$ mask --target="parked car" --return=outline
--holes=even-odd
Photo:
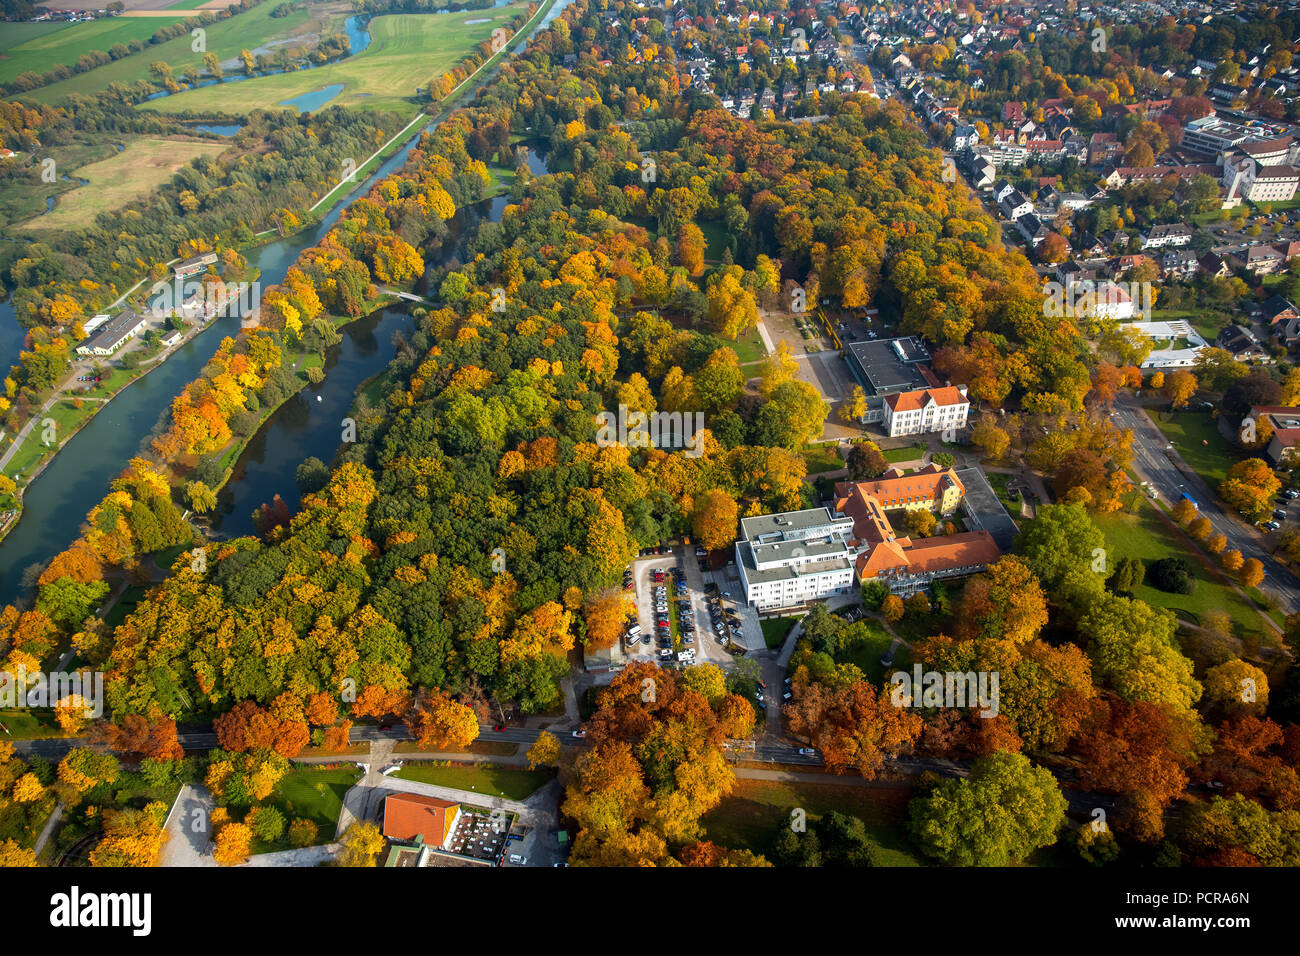
[[[817,752],[814,748],[803,747],[798,750],[799,755],[811,757],[816,756]]]
[[[511,854],[508,861],[512,864],[521,866],[527,864],[527,858],[519,854]]]

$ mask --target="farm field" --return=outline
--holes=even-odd
[[[177,136],[173,137],[143,137],[127,140],[125,149],[104,160],[90,164],[73,171],[74,176],[90,181],[88,185],[60,194],[53,211],[22,224],[25,228],[35,230],[64,229],[93,221],[97,214],[119,208],[134,199],[146,195],[171,178],[177,171],[199,156],[214,156],[228,148],[228,144]]]
[[[6,24],[0,47],[0,82],[9,82],[25,72],[42,73],[58,65],[72,67],[83,54],[94,51],[108,52],[115,44],[128,44],[134,41],[146,42],[160,28],[185,19],[185,15],[179,14],[145,19],[109,18],[79,23],[30,23]],[[39,30],[23,29],[32,27],[44,28]]]
[[[313,46],[322,31],[341,32],[351,8],[342,3],[331,2],[296,11],[284,17],[273,18],[269,15],[276,4],[267,3],[206,27],[206,52],[215,53],[227,71],[234,72],[242,49],[254,52],[271,52],[283,46]],[[56,103],[72,93],[88,94],[108,88],[111,83],[131,84],[150,79],[149,67],[157,61],[168,63],[177,77],[189,66],[203,69],[203,54],[192,50],[192,38],[188,33],[161,44],[149,46],[142,52],[28,93],[23,97],[42,103]],[[126,19],[148,37],[167,21],[159,17]]]
[[[340,83],[344,88],[324,105],[395,111],[408,118],[417,113],[416,91],[448,69],[496,30],[526,8],[522,3],[494,9],[448,14],[406,14],[377,17],[368,24],[373,41],[362,53],[339,62],[308,70],[256,78],[239,83],[237,97],[222,85],[208,86],[141,104],[140,108],[170,113],[188,111],[205,112],[214,111],[246,113],[255,109],[291,108],[280,106],[285,101]]]

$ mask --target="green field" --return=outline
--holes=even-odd
[[[554,771],[541,769],[533,771],[489,765],[471,765],[457,764],[444,766],[420,762],[407,764],[394,775],[399,778],[514,800],[522,801],[548,782],[554,775]]]
[[[245,48],[253,52],[273,52],[284,47],[313,47],[321,31],[341,32],[350,8],[336,3],[316,5],[313,10],[297,10],[285,17],[273,18],[269,15],[277,4],[269,2],[206,27],[205,43],[207,52],[216,54],[227,73],[242,72],[242,67],[231,66]],[[192,51],[192,36],[185,34],[161,44],[148,46],[144,51],[23,95],[23,98],[52,104],[75,92],[86,94],[106,89],[112,83],[132,84],[141,80],[151,80],[150,65],[161,60],[170,65],[177,79],[188,66],[203,69],[203,53]],[[137,24],[150,35],[171,20],[150,17],[120,21]],[[225,111],[235,104],[209,108]]]
[[[63,230],[92,222],[99,213],[114,210],[154,191],[200,155],[214,157],[229,148],[227,144],[178,136],[166,137],[141,136],[126,138],[124,151],[111,153],[107,158],[75,169],[74,175],[88,184],[61,194],[53,210],[23,223],[25,228]]]
[[[1219,433],[1217,423],[1210,412],[1177,412],[1170,414],[1149,411],[1148,415],[1157,425],[1182,457],[1201,478],[1214,489],[1224,479],[1229,467],[1246,456]]]
[[[418,112],[417,91],[450,68],[526,7],[522,3],[496,9],[447,14],[379,16],[370,22],[371,44],[359,55],[315,69],[268,76],[240,82],[236,92],[223,83],[144,103],[140,108],[166,112],[185,111],[243,113],[256,109],[276,109],[284,101],[336,84],[343,84],[343,90],[325,105],[396,111],[409,118]],[[467,23],[476,19],[488,22]]]
[[[906,805],[911,796],[910,789],[739,779],[731,795],[702,819],[708,839],[731,848],[748,849],[765,856],[769,855],[779,828],[787,822],[793,808],[804,808],[813,820],[834,809],[861,819],[877,850],[877,860],[880,866],[919,866],[924,864],[906,836]]]
[[[185,20],[185,15],[178,14],[174,17],[122,18],[106,18],[91,22],[50,24],[22,23],[4,25],[4,37],[0,42],[0,82],[9,82],[25,72],[43,73],[58,65],[72,67],[83,53],[95,51],[107,52],[116,44],[128,45],[133,41],[146,42],[158,29]],[[33,27],[45,28],[40,30],[22,29]],[[147,56],[148,49],[137,56]]]
[[[1201,562],[1201,556],[1154,511],[1156,506],[1144,503],[1139,515],[1116,514],[1095,516],[1096,523],[1105,536],[1107,548],[1107,569],[1113,569],[1122,557],[1136,557],[1148,562],[1173,555],[1186,555],[1193,570],[1196,584],[1191,595],[1167,593],[1144,583],[1133,596],[1153,606],[1168,608],[1181,618],[1198,624],[1206,612],[1217,609],[1225,611],[1231,618],[1239,636],[1244,632],[1264,632],[1266,627],[1260,613],[1234,589],[1212,574]]]

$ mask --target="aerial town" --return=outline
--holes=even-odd
[[[1044,868],[1101,886],[1098,874],[1300,865],[1300,2],[813,2],[809,0],[275,0],[0,5],[0,525],[0,863],[37,869],[800,867]],[[1250,927],[1243,899],[1222,897],[1175,927]]]

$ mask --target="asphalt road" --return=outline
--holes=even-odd
[[[1209,519],[1216,532],[1224,534],[1228,542],[1227,549],[1237,549],[1246,558],[1255,557],[1265,565],[1266,576],[1260,590],[1277,598],[1281,607],[1289,613],[1300,607],[1300,580],[1274,559],[1264,547],[1264,535],[1241,520],[1224,512],[1217,502],[1214,494],[1184,461],[1176,448],[1171,450],[1167,439],[1134,398],[1124,395],[1118,400],[1114,414],[1115,425],[1133,430],[1134,470],[1141,479],[1148,481],[1166,504],[1172,506],[1184,492],[1196,501],[1200,514]]]

